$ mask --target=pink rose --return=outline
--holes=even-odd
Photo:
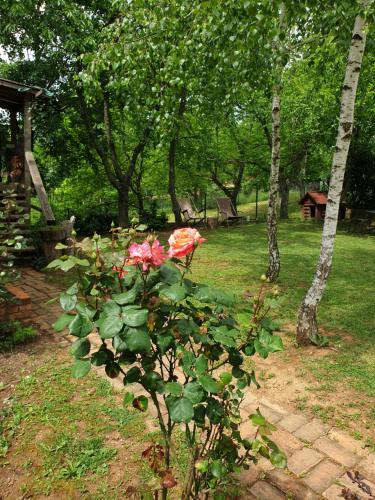
[[[160,266],[165,260],[167,256],[164,252],[164,248],[158,240],[154,240],[151,245],[149,241],[145,240],[142,244],[133,243],[129,248],[130,261],[134,264],[142,264],[143,271],[147,271],[150,266]]]
[[[168,253],[168,257],[175,257],[180,258],[185,256],[191,253],[197,246],[206,241],[195,228],[188,227],[175,230],[168,240],[170,247]]]

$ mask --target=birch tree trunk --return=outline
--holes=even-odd
[[[340,202],[347,159],[352,133],[355,103],[356,93],[366,41],[365,26],[365,19],[358,15],[355,20],[351,43],[342,90],[340,117],[335,149],[332,162],[330,183],[322,238],[320,255],[316,271],[312,284],[299,308],[297,330],[297,341],[299,345],[306,345],[310,343],[315,343],[319,340],[318,327],[316,315],[318,305],[322,299],[331,267],[336,233]]]
[[[273,87],[272,116],[271,161],[271,165],[269,181],[269,194],[267,214],[268,247],[269,261],[268,268],[266,274],[268,279],[272,282],[276,280],[280,271],[280,259],[277,240],[277,214],[279,187],[280,155],[280,144],[281,140],[280,133],[280,114],[283,66],[280,61],[282,44],[280,37],[275,50],[278,62],[276,63],[275,74],[275,83]],[[279,34],[285,30],[285,5],[282,1],[280,5],[279,24]]]
[[[277,241],[277,211],[279,187],[280,150],[280,108],[281,96],[280,98],[281,89],[281,85],[275,85],[272,106],[272,145],[271,166],[269,182],[269,194],[267,216],[268,244],[269,263],[266,275],[271,282],[276,280],[280,271],[280,259]]]

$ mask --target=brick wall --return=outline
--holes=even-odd
[[[26,323],[31,321],[32,306],[30,296],[20,288],[9,283],[6,287],[9,293],[15,298],[16,302],[14,303],[7,303],[0,305],[0,321],[17,320],[21,321]]]

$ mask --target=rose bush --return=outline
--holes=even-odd
[[[58,332],[66,328],[78,339],[70,346],[75,362],[72,369],[73,376],[78,378],[87,374],[92,366],[104,366],[106,374],[111,378],[122,377],[124,385],[129,387],[123,402],[145,412],[150,402],[155,406],[164,442],[152,443],[142,454],[158,477],[163,498],[167,498],[169,488],[176,487],[177,480],[171,466],[173,432],[177,425],[184,428],[190,459],[185,482],[180,486],[183,498],[206,498],[215,491],[215,498],[227,498],[235,480],[235,473],[257,461],[260,456],[269,458],[275,466],[285,466],[285,456],[269,438],[273,428],[259,412],[249,417],[258,428],[255,439],[245,439],[241,434],[240,406],[248,386],[257,384],[254,372],[245,369],[246,358],[257,353],[263,357],[282,348],[281,339],[274,334],[275,325],[264,317],[268,310],[265,286],[253,300],[248,312],[235,319],[226,309],[234,303],[233,296],[203,284],[194,283],[188,276],[196,249],[205,241],[195,228],[183,228],[175,231],[169,239],[168,252],[152,234],[140,244],[133,241],[135,230],[113,230],[112,238],[94,237],[72,245],[73,254],[54,261],[48,266],[66,271],[76,267],[79,278],[59,299],[65,311],[54,325]],[[144,395],[134,396],[131,387],[135,382],[143,387]],[[98,349],[93,347],[89,334],[97,335],[102,343]]]

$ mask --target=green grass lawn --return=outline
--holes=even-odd
[[[348,383],[360,390],[375,396],[375,335],[374,296],[375,270],[373,263],[375,254],[375,239],[371,237],[352,236],[345,233],[339,233],[336,240],[333,266],[328,285],[318,313],[319,323],[323,328],[337,333],[344,332],[353,336],[353,342],[343,344],[333,363],[329,359],[308,361],[309,366],[318,375],[328,371],[333,378],[345,377]],[[265,224],[250,224],[228,229],[222,228],[205,234],[207,241],[199,250],[193,265],[193,274],[196,279],[234,292],[240,295],[247,289],[254,290],[260,285],[259,277],[267,269],[267,244]],[[295,323],[298,306],[312,280],[320,248],[321,224],[294,221],[280,222],[278,235],[281,258],[281,271],[278,283],[282,292],[277,316],[282,322]]]

